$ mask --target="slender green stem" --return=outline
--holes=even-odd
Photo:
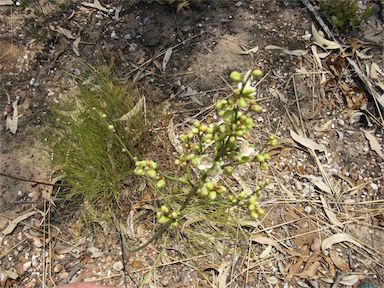
[[[166,174],[160,171],[157,172],[165,178],[172,181],[177,182],[188,185],[191,184],[187,181],[183,180],[182,179],[173,177]]]
[[[114,133],[115,136],[119,142],[126,151],[130,158],[134,161],[136,161],[136,159],[130,151],[122,140],[117,133]]]

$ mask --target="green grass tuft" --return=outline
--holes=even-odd
[[[77,96],[52,108],[53,115],[49,130],[49,141],[53,154],[53,163],[58,174],[64,177],[65,181],[70,187],[64,196],[68,199],[82,199],[92,217],[102,215],[109,217],[120,198],[122,182],[132,176],[132,169],[135,163],[129,153],[136,154],[141,140],[142,132],[145,131],[142,109],[135,109],[130,118],[124,122],[116,120],[133,109],[140,99],[140,95],[131,84],[120,85],[113,81],[108,74],[101,73],[86,81],[79,84],[79,90]],[[128,152],[122,149],[127,148]]]
[[[369,7],[363,10],[360,9],[358,5],[357,0],[320,0],[320,10],[330,18],[330,20],[335,27],[343,31],[347,31],[353,28],[358,28],[361,24],[372,12],[372,7]]]

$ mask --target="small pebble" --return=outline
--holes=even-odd
[[[118,272],[122,270],[123,269],[123,265],[121,261],[117,261],[119,262],[115,262],[112,267],[114,270]]]

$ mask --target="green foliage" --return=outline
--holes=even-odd
[[[99,74],[91,79],[80,83],[78,94],[74,98],[52,107],[52,116],[47,138],[53,153],[53,164],[58,174],[63,177],[65,182],[70,186],[69,193],[63,196],[71,199],[81,198],[92,213],[97,212],[98,216],[108,215],[120,197],[122,182],[131,176],[134,166],[133,153],[141,139],[141,134],[144,128],[140,109],[134,109],[135,105],[139,99],[139,95],[132,85],[117,85],[108,74]],[[135,111],[124,121],[118,120],[130,111]]]
[[[160,170],[156,162],[149,160],[136,161],[136,167],[134,173],[139,176],[146,177],[160,193],[160,201],[164,203],[157,212],[157,219],[161,227],[146,243],[133,250],[138,250],[144,247],[156,239],[169,228],[177,227],[186,211],[197,212],[199,208],[205,206],[205,211],[210,209],[206,207],[221,205],[223,211],[232,207],[237,207],[247,211],[253,219],[257,219],[265,213],[257,200],[260,196],[263,189],[268,185],[268,181],[259,180],[254,191],[244,191],[242,187],[227,189],[225,183],[221,183],[222,178],[218,176],[224,174],[230,177],[237,167],[246,163],[255,163],[262,170],[267,170],[270,157],[266,151],[267,147],[277,145],[276,137],[270,136],[264,145],[258,149],[254,145],[249,143],[246,139],[254,126],[252,115],[261,113],[262,109],[255,99],[256,89],[253,82],[262,77],[263,73],[258,69],[249,71],[244,75],[239,72],[235,71],[230,74],[230,79],[236,83],[231,95],[226,99],[218,101],[215,106],[217,115],[216,121],[212,123],[206,123],[196,120],[191,126],[188,132],[179,137],[184,146],[183,152],[174,162],[180,172],[172,176],[167,175]],[[175,182],[183,194],[175,193]],[[164,195],[170,195],[169,199],[165,199]],[[168,188],[171,192],[167,193]]]
[[[371,7],[366,8],[362,12],[358,5],[357,0],[320,0],[320,10],[328,16],[335,27],[345,31],[352,28],[358,28],[363,21],[373,12]]]

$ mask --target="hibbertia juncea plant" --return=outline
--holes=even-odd
[[[265,213],[257,201],[263,189],[268,185],[267,181],[258,181],[256,188],[252,193],[246,192],[241,189],[237,191],[227,189],[220,181],[220,174],[232,175],[238,165],[249,163],[258,163],[261,170],[267,170],[270,156],[265,150],[270,146],[274,146],[278,143],[274,136],[270,136],[264,145],[258,149],[247,141],[245,136],[254,128],[254,121],[251,116],[262,112],[262,108],[255,99],[256,91],[255,86],[263,74],[259,69],[248,71],[244,76],[239,72],[235,71],[230,74],[230,78],[235,84],[230,96],[225,99],[220,100],[215,104],[216,112],[215,122],[209,124],[196,120],[188,132],[178,137],[183,144],[183,153],[174,161],[175,165],[180,166],[181,176],[168,176],[160,171],[156,162],[149,160],[136,161],[135,174],[152,179],[160,191],[167,188],[167,181],[176,181],[186,186],[186,195],[175,207],[161,206],[157,213],[157,220],[161,227],[147,242],[135,250],[141,249],[156,239],[164,232],[170,228],[177,226],[183,214],[183,210],[189,205],[195,205],[200,201],[211,203],[215,201],[226,201],[230,205],[246,208],[252,218],[257,219]]]

